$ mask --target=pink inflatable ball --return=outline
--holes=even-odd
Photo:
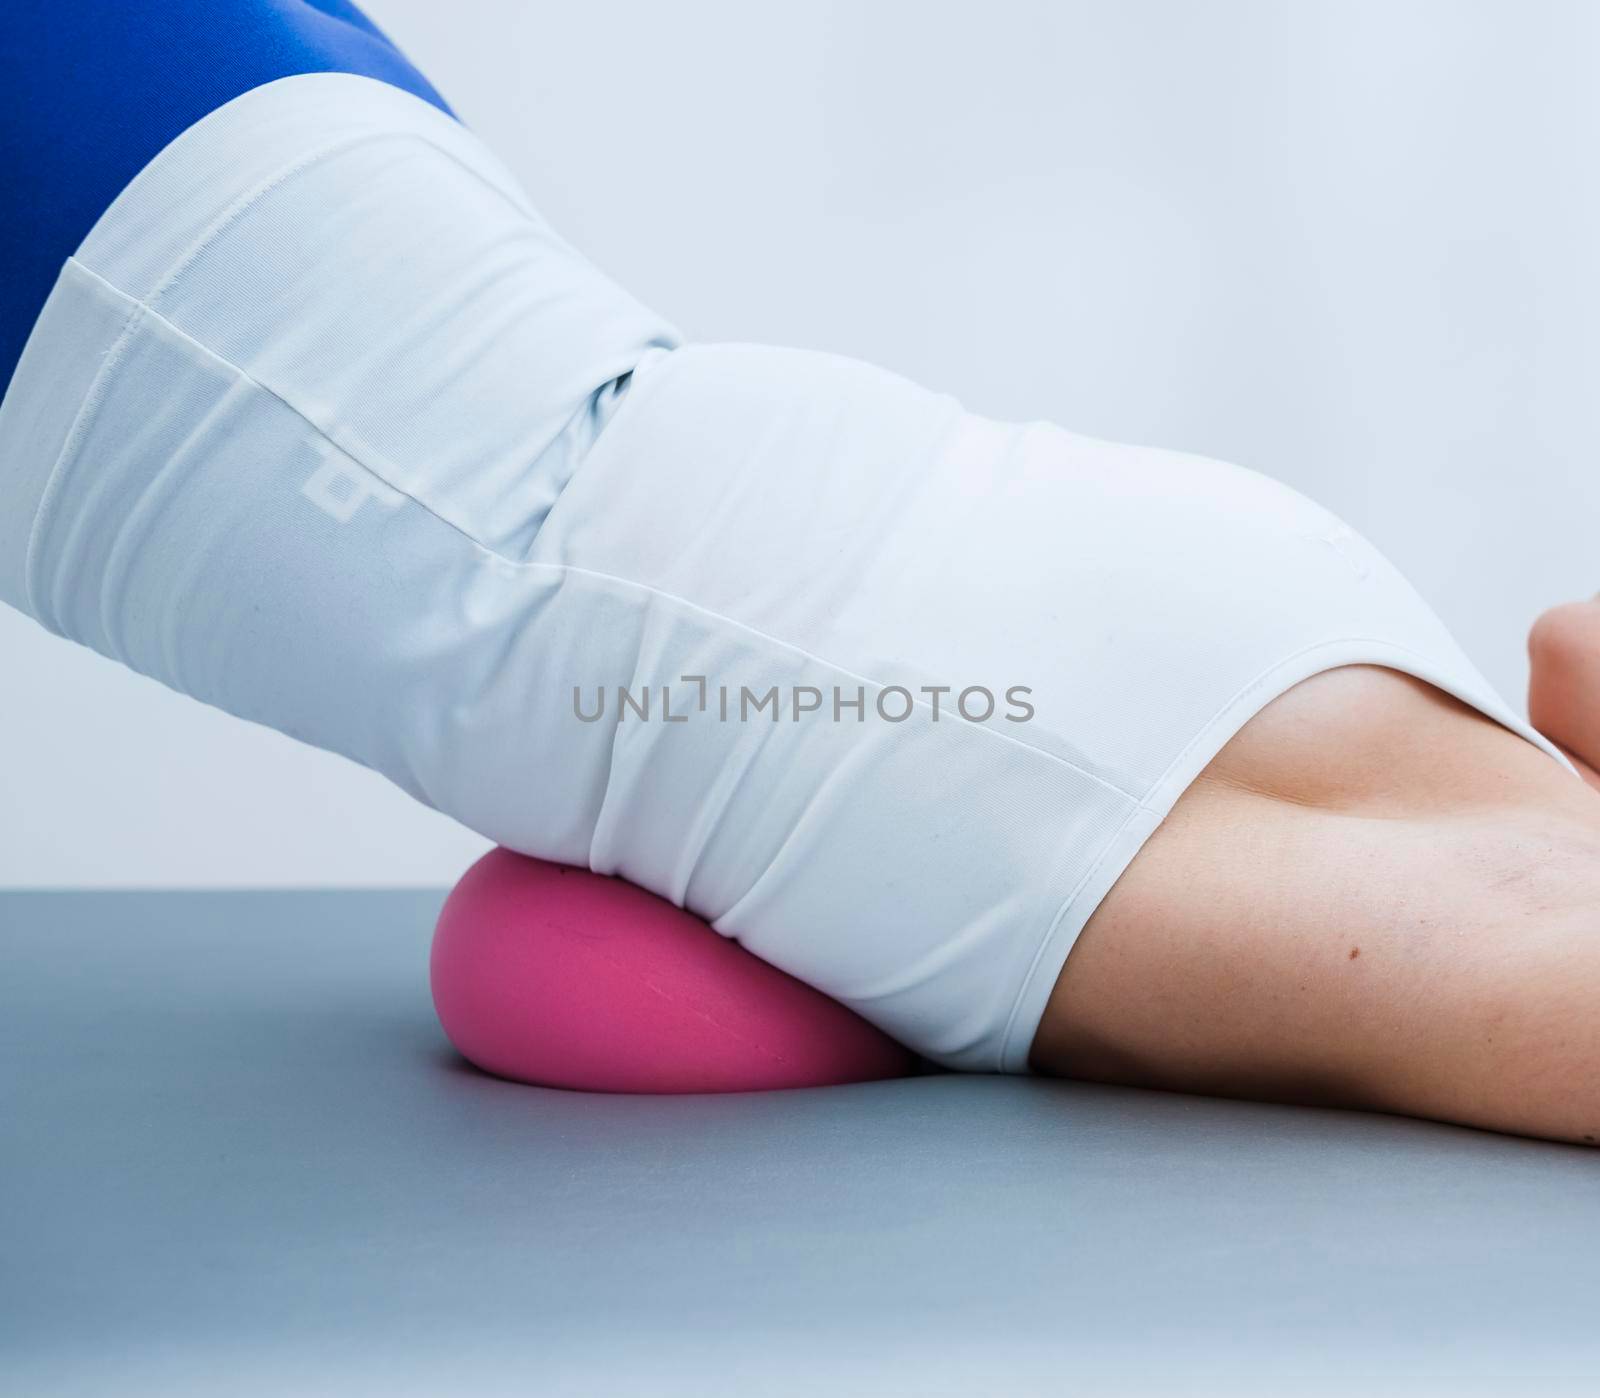
[[[449,896],[438,921],[430,960],[434,1004],[446,1034],[462,1055],[491,1074],[544,1086],[604,1092],[705,1093],[822,1086],[904,1076],[918,1071],[917,1057],[839,1003],[759,960],[690,914],[627,882],[497,849],[473,864]]]

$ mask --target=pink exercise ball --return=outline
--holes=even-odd
[[[756,958],[696,917],[620,879],[495,849],[474,864],[450,893],[437,923],[430,966],[434,1003],[445,1032],[464,1058],[498,1076],[546,1086],[603,1092],[706,1093],[820,1086],[903,1076],[918,1071],[917,1057],[844,1006]]]

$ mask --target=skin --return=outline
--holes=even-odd
[[[1385,1111],[1591,1145],[1600,1135],[1600,776],[1600,602],[1561,607],[1541,618],[1530,637],[1532,722],[1580,763],[1581,781],[1529,743],[1424,683],[1375,666],[1342,668],[1306,680],[1263,710],[1236,736],[1187,791],[1087,924],[1061,972],[1031,1050],[1037,1071],[1116,1084]]]

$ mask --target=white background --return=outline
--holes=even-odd
[[[1400,562],[1498,684],[1520,699],[1525,625],[1543,605],[1600,588],[1600,266],[1600,5],[1574,3],[1179,3],[684,3],[534,4],[508,0],[370,0],[369,9],[526,183],[560,230],[692,337],[779,341],[859,355],[912,375],[995,417],[1048,417],[1094,435],[1174,446],[1243,462],[1289,481],[1346,517]],[[202,708],[5,612],[0,620],[0,886],[436,884],[452,880],[484,844],[351,764]]]

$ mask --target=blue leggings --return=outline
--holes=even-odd
[[[5,0],[0,6],[0,90],[6,94],[0,128],[0,169],[5,171],[0,220],[0,387],[9,382],[23,346],[63,264],[120,191],[165,145],[207,114],[252,88],[293,74],[347,72],[386,81],[449,111],[440,96],[372,22],[347,0],[57,0]]]

